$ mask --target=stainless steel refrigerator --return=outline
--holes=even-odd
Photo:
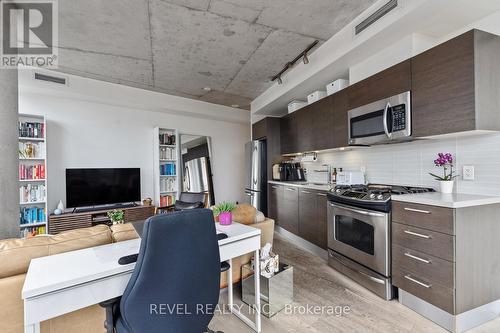
[[[267,213],[267,193],[266,189],[267,185],[266,152],[266,140],[257,140],[247,143],[245,147],[246,155],[246,177],[245,194],[247,197],[247,203],[249,203],[260,211]]]
[[[183,192],[193,192],[198,193],[203,192],[208,194],[208,202],[213,206],[213,193],[212,184],[210,163],[208,157],[202,157],[200,158],[193,159],[184,163],[183,178]]]

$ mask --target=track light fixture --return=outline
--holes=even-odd
[[[307,52],[304,52],[303,57],[303,62],[304,64],[308,64],[309,62],[308,55],[307,57]]]
[[[286,64],[281,71],[273,76],[272,75],[271,81],[277,81],[279,85],[283,83],[282,79],[282,75],[289,69],[298,61],[302,58],[302,60],[304,64],[308,64],[309,62],[308,56],[308,52],[318,44],[319,42],[320,41],[316,40],[312,43],[303,51],[295,58],[290,62],[286,63]]]

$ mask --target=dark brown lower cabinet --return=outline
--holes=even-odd
[[[299,202],[298,191],[299,189],[296,187],[283,186],[283,200],[278,201],[278,225],[290,232],[298,235],[298,206]]]
[[[268,184],[268,216],[275,220],[276,224],[288,231],[314,244],[323,249],[327,249],[327,198],[326,193],[319,191],[277,184]]]
[[[283,186],[274,184],[269,184],[268,187],[268,217],[275,220],[277,224],[278,222],[278,207],[279,203],[283,201]]]
[[[327,247],[327,234],[326,230],[327,220],[326,216],[327,206],[327,198],[325,193],[306,189],[299,189],[299,231],[298,236],[324,249]]]
[[[328,202],[326,193],[317,192],[316,195],[317,219],[319,224],[317,241],[316,245],[324,249],[327,249],[327,204]]]

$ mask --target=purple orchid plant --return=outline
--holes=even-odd
[[[431,173],[428,173],[432,176],[435,177],[436,180],[441,181],[450,181],[457,177],[459,175],[455,175],[455,171],[452,169],[454,168],[453,163],[453,157],[451,153],[438,153],[438,157],[434,162],[435,166],[444,168],[443,169],[443,176],[439,176],[435,174]]]

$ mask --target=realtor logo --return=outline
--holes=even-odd
[[[5,0],[0,2],[1,34],[2,39],[1,44],[1,57],[0,68],[15,68],[19,65],[49,68],[57,68],[58,21],[57,0],[45,0],[41,1],[31,0]]]

